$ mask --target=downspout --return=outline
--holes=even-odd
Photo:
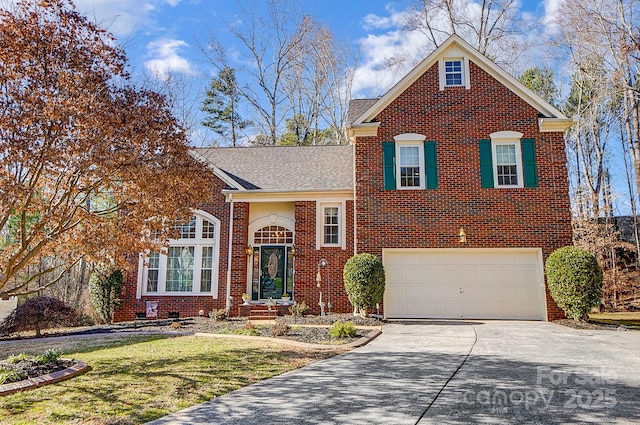
[[[352,144],[353,148],[352,152],[353,164],[353,225],[353,253],[354,257],[358,253],[357,246],[357,211],[356,205],[357,199],[357,195],[356,190],[357,186],[356,181],[356,151],[355,140]]]
[[[230,204],[229,223],[228,251],[228,265],[227,269],[226,290],[226,310],[229,312],[231,308],[231,297],[230,293],[231,289],[232,259],[232,250],[233,244],[232,240],[233,236],[233,225],[234,205],[232,197],[232,194],[228,194],[228,198],[227,199]]]

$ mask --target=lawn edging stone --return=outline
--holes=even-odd
[[[35,388],[59,382],[79,375],[84,373],[90,369],[90,367],[82,361],[74,360],[75,363],[70,367],[55,372],[16,382],[0,385],[0,396],[9,395],[21,391],[31,390]]]

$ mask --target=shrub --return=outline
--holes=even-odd
[[[335,321],[332,325],[330,329],[330,334],[331,338],[339,338],[354,337],[357,335],[357,331],[353,322],[349,321],[345,322],[339,321]]]
[[[54,349],[48,349],[41,355],[37,356],[36,361],[41,364],[46,364],[51,363],[56,361],[61,357],[62,353],[61,351]]]
[[[275,324],[270,327],[270,336],[273,337],[280,337],[285,335],[289,332],[290,328],[286,323],[278,322],[275,323]]]
[[[551,295],[558,306],[564,310],[569,317],[575,320],[583,320],[591,309],[599,304],[601,298],[603,281],[603,273],[595,257],[585,250],[571,246],[567,246],[554,251],[547,259],[545,269],[547,276],[547,284]]]
[[[41,330],[53,327],[73,325],[77,317],[76,311],[61,301],[57,299],[49,297],[38,297],[29,299],[20,305],[6,318],[1,327],[6,331],[10,333],[35,330],[36,337],[41,337]]]
[[[376,256],[368,253],[361,253],[350,258],[345,264],[343,274],[345,289],[352,305],[360,309],[365,316],[367,309],[374,309],[376,305],[382,302],[385,286],[385,275],[382,263]]]
[[[8,383],[18,382],[28,378],[26,373],[10,370],[6,370],[0,369],[0,385]]]
[[[213,309],[209,314],[210,318],[214,320],[215,321],[221,320],[225,320],[227,317],[227,313],[228,313],[226,309]]]
[[[301,317],[305,315],[309,308],[306,304],[304,300],[303,300],[299,302],[294,302],[294,304],[288,308],[289,312],[295,317]]]
[[[89,282],[89,286],[92,304],[102,319],[107,323],[111,323],[115,309],[120,305],[120,296],[124,281],[122,271],[118,269],[114,270],[110,268],[98,268],[91,276]]]

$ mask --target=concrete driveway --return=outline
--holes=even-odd
[[[593,331],[575,330],[550,323],[538,322],[472,321],[425,321],[420,322],[384,324],[383,334],[366,346],[256,384],[152,422],[158,424],[427,424],[597,423],[622,424],[640,423],[640,332]]]

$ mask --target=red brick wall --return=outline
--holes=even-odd
[[[555,248],[572,244],[572,237],[565,150],[562,133],[539,133],[537,111],[474,64],[470,62],[471,88],[449,88],[439,91],[437,64],[432,67],[376,117],[380,124],[377,137],[358,138],[355,149],[358,252],[368,252],[381,256],[383,248],[415,248],[420,247],[459,248],[458,231],[462,226],[468,235],[465,247],[542,247],[544,261]],[[507,130],[522,132],[524,138],[535,138],[539,188],[504,189],[481,188],[478,140],[489,138],[490,133]],[[435,190],[384,190],[383,174],[382,143],[401,133],[416,133],[426,135],[426,140],[437,140],[439,188]],[[563,315],[547,293],[548,318],[553,319]]]
[[[324,302],[330,301],[332,305],[331,312],[349,312],[353,310],[347,298],[342,277],[344,265],[353,254],[353,201],[346,201],[346,250],[339,247],[326,247],[316,250],[316,201],[300,201],[296,202],[295,211],[296,230],[295,237],[296,254],[295,261],[294,299],[298,302],[304,300],[310,308],[309,313],[320,314],[319,299],[319,290],[317,286],[316,275],[321,258],[327,260],[327,266],[320,268],[321,278],[321,288]]]

